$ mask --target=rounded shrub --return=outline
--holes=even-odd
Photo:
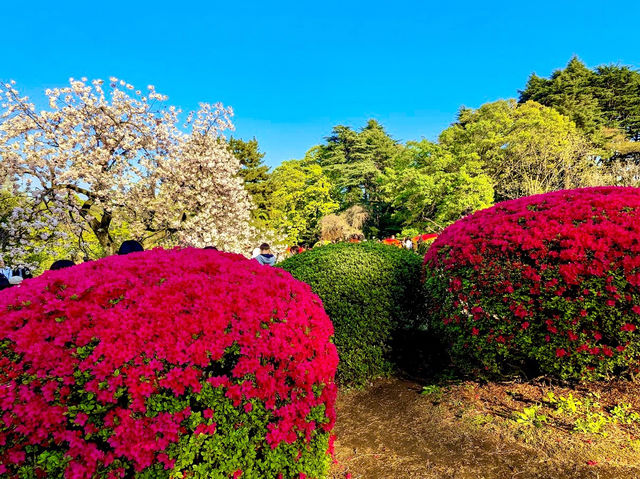
[[[392,368],[389,355],[394,332],[400,329],[414,327],[421,309],[422,297],[420,277],[422,259],[417,255],[407,250],[372,242],[358,243],[341,243],[324,246],[292,257],[279,264],[296,278],[309,284],[314,292],[322,299],[325,308],[335,327],[335,342],[340,358],[338,369],[338,378],[341,383],[358,385],[378,376],[388,373]]]
[[[264,267],[240,256],[209,250],[156,250],[122,256],[115,256],[58,271],[51,271],[0,294],[0,334],[0,473],[3,477],[140,478],[194,477],[258,479],[325,478],[329,460],[330,436],[334,421],[336,350],[330,339],[334,330],[319,300],[308,287],[281,270]]]
[[[425,256],[425,289],[433,327],[449,342],[451,355],[459,365],[501,374],[523,371],[530,373],[551,375],[564,379],[592,379],[637,372],[640,352],[640,235],[640,188],[604,187],[560,191],[504,202],[465,218],[448,227],[438,238]]]

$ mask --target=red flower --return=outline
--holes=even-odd
[[[558,348],[560,349],[556,349],[555,355],[557,356],[555,357],[563,357],[567,355],[568,354],[566,350],[563,348]]]
[[[334,378],[338,357],[331,339],[334,329],[319,300],[307,285],[276,268],[267,269],[238,255],[191,249],[165,251],[158,249],[133,255],[115,256],[58,271],[49,271],[1,294],[0,349],[0,461],[9,477],[17,476],[18,463],[24,461],[26,445],[37,450],[57,449],[69,459],[65,477],[107,477],[111,471],[106,468],[115,461],[138,473],[159,462],[171,470],[175,462],[165,453],[189,434],[226,434],[226,428],[200,422],[204,416],[208,423],[215,416],[210,404],[196,396],[205,386],[246,405],[237,412],[245,415],[257,403],[268,416],[267,432],[255,439],[259,447],[274,448],[284,442],[304,451],[319,435],[326,435],[334,428],[336,388]],[[193,414],[191,408],[148,411],[149,398],[175,396],[180,403],[197,405]],[[209,377],[233,353],[232,370]],[[310,420],[312,411],[321,411],[322,421]],[[78,412],[83,405],[91,405],[90,414]],[[247,291],[261,290],[264,294],[250,296]]]
[[[631,333],[635,320],[625,324],[618,318],[624,318],[623,306],[640,316],[640,304],[633,304],[640,286],[640,188],[601,187],[559,191],[504,202],[466,217],[445,229],[425,255],[425,281],[437,281],[439,277],[463,279],[455,293],[434,287],[435,323],[454,345],[453,351],[462,350],[471,329],[467,322],[483,331],[491,331],[487,346],[471,353],[480,366],[485,366],[497,356],[489,349],[504,340],[504,346],[500,345],[499,366],[532,357],[532,350],[552,341],[555,347],[546,349],[551,357],[540,363],[546,368],[545,373],[568,375],[578,379],[592,366],[596,372],[595,377],[601,377],[612,368],[616,346],[597,347],[603,340],[603,332],[618,329]],[[594,328],[591,297],[617,311],[600,320]],[[567,353],[564,361],[553,361],[556,349]],[[594,339],[578,347],[580,339],[589,336]],[[443,325],[442,318],[461,318]],[[592,357],[571,353],[588,351]]]
[[[625,323],[620,329],[621,331],[632,332],[636,330],[637,329],[635,325],[629,323]]]

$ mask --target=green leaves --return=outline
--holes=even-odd
[[[296,278],[309,284],[314,292],[322,299],[325,308],[335,327],[335,342],[340,358],[337,377],[343,384],[360,385],[371,379],[389,373],[393,367],[390,358],[392,333],[401,329],[409,330],[420,327],[422,295],[420,281],[421,257],[406,250],[376,243],[366,242],[361,244],[343,243],[320,247],[292,257],[279,265]]]
[[[454,155],[471,173],[476,167],[491,179],[499,201],[555,190],[591,185],[594,167],[594,149],[589,140],[568,117],[553,109],[532,101],[518,105],[514,100],[500,101],[483,105],[477,110],[462,110],[459,115],[458,122],[441,134],[440,143],[444,149]]]
[[[269,180],[269,187],[272,191],[268,206],[268,215],[270,219],[270,226],[285,235],[289,244],[308,243],[316,242],[318,220],[338,209],[338,204],[331,196],[331,186],[321,167],[315,164],[306,164],[300,161],[287,161],[274,170]]]
[[[480,170],[478,162],[465,162],[442,147],[426,140],[419,142],[409,142],[406,149],[398,157],[393,167],[387,169],[382,183],[384,193],[395,209],[394,218],[404,225],[410,225],[421,231],[432,231],[435,225],[445,226],[465,215],[489,206],[493,203],[493,189],[491,179]]]

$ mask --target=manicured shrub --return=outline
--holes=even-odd
[[[116,256],[58,271],[48,272],[0,294],[0,409],[0,473],[3,477],[140,478],[186,477],[275,479],[324,477],[327,470],[330,435],[334,422],[336,351],[330,339],[334,330],[318,299],[308,287],[281,270],[263,267],[238,255],[191,249],[165,251],[159,250]]]
[[[359,243],[341,243],[320,247],[285,260],[280,266],[290,272],[296,278],[309,284],[314,292],[320,296],[325,308],[335,327],[335,341],[340,359],[338,370],[339,382],[358,385],[372,378],[388,373],[393,368],[389,358],[392,335],[399,329],[415,327],[422,301],[420,281],[422,259],[416,254],[400,248],[369,242]]]
[[[480,367],[490,372],[502,374],[522,370],[570,379],[592,379],[637,372],[640,349],[640,232],[640,188],[605,187],[561,191],[504,202],[456,222],[442,233],[425,256],[425,289],[434,327],[450,343],[452,356],[460,365]]]

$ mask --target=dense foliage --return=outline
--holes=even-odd
[[[335,342],[340,358],[338,377],[342,383],[359,384],[390,371],[392,367],[389,357],[391,340],[395,331],[416,326],[422,301],[420,283],[421,258],[407,250],[375,243],[341,243],[316,248],[285,260],[280,266],[290,272],[296,278],[309,284],[314,292],[319,295],[335,329]]]
[[[516,369],[574,379],[607,377],[612,374],[634,373],[638,371],[640,322],[640,188],[605,187],[561,191],[504,202],[459,221],[446,229],[438,238],[425,256],[425,288],[432,315],[433,327],[449,341],[452,355],[460,365],[482,367],[492,373],[504,373]]]
[[[305,243],[310,244],[314,243],[319,233],[319,222],[322,217],[332,213],[338,208],[338,203],[331,197],[331,184],[318,165],[314,164],[307,164],[301,161],[285,161],[271,173],[267,186],[271,191],[268,208],[268,224],[286,238],[289,244]]]
[[[613,154],[637,160],[640,156],[640,147],[637,143],[640,138],[640,72],[624,65],[603,65],[591,70],[577,58],[573,57],[565,68],[555,71],[547,80],[534,74],[530,77],[524,90],[520,92],[520,102],[532,100],[555,109],[572,120],[581,129],[593,138],[596,143],[606,141],[606,129],[620,129],[628,141],[614,146]]]
[[[330,339],[334,330],[319,301],[309,287],[280,270],[263,267],[238,255],[191,249],[166,251],[157,250],[108,258],[44,274],[0,295],[0,382],[2,386],[0,424],[0,474],[4,477],[114,477],[321,478],[327,469],[336,390],[333,380],[338,358]]]
[[[555,72],[547,79],[532,75],[518,100],[502,100],[485,104],[476,109],[461,108],[455,122],[440,134],[437,143],[426,140],[399,142],[388,134],[380,123],[372,119],[359,129],[337,124],[322,143],[310,148],[302,160],[280,172],[281,178],[270,194],[281,197],[277,191],[296,181],[297,171],[315,165],[320,167],[328,188],[324,203],[331,201],[337,205],[331,215],[338,215],[356,205],[364,209],[369,217],[361,229],[368,238],[383,238],[412,228],[420,232],[436,232],[460,218],[497,201],[562,189],[608,185],[637,186],[640,182],[640,145],[638,133],[640,126],[640,73],[629,66],[604,65],[591,70],[574,57],[565,68]],[[285,225],[284,234],[288,234],[287,224],[295,220],[302,234],[296,236],[312,243],[318,239],[317,221],[306,224],[295,217],[302,208],[292,212],[270,207],[267,201],[263,217],[276,228]],[[291,176],[291,182],[282,180]]]
[[[393,166],[387,169],[383,181],[383,189],[393,208],[392,218],[406,228],[409,224],[416,233],[430,231],[443,225],[447,225],[465,215],[493,204],[494,189],[492,180],[482,169],[483,164],[478,157],[473,158],[457,155],[439,145],[425,140],[418,142],[408,142],[402,153],[395,158]],[[401,236],[407,236],[404,229]]]
[[[269,167],[264,164],[264,160],[265,153],[259,151],[258,141],[255,137],[247,141],[237,138],[231,137],[228,141],[228,147],[241,166],[238,174],[243,180],[246,191],[248,192],[255,207],[252,213],[255,219],[264,219],[264,212],[267,207],[267,199],[270,193],[268,189]]]
[[[561,189],[590,186],[599,179],[594,173],[596,166],[593,149],[585,136],[568,117],[562,115],[552,108],[546,107],[532,101],[518,105],[514,100],[486,103],[476,110],[461,109],[457,122],[443,132],[440,137],[442,148],[455,158],[461,165],[479,164],[480,171],[489,177],[498,200],[504,200]],[[471,186],[468,179],[465,184]]]

